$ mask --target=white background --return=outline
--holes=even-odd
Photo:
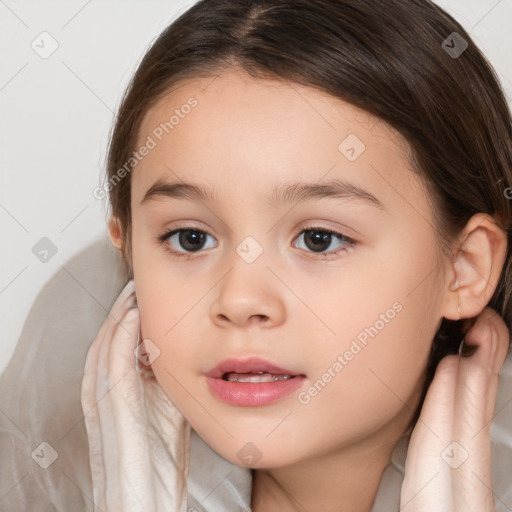
[[[2,249],[0,253],[0,372],[7,365],[22,329],[25,318],[36,296],[52,275],[74,255],[106,233],[106,205],[93,197],[92,192],[99,183],[104,163],[109,131],[123,91],[147,47],[170,22],[195,2],[190,0],[115,1],[111,0],[33,1],[0,0],[0,221]],[[436,2],[456,18],[467,30],[495,68],[505,88],[509,102],[512,97],[512,0],[441,0]],[[30,46],[45,30],[58,42],[58,48],[48,59],[42,59]],[[45,264],[34,256],[31,248],[43,237],[48,237],[57,247],[57,254]]]

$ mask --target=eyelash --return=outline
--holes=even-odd
[[[294,239],[308,231],[316,231],[324,233],[328,233],[337,237],[342,241],[346,242],[345,246],[338,249],[327,252],[320,253],[316,253],[313,251],[306,251],[319,256],[326,255],[337,255],[343,252],[349,252],[357,243],[356,241],[346,236],[342,233],[334,230],[313,225],[307,225],[302,227],[300,232],[296,235]],[[165,250],[174,256],[183,257],[189,259],[197,254],[201,252],[201,250],[194,252],[184,252],[172,250],[167,243],[167,240],[172,236],[183,231],[193,231],[209,235],[213,238],[211,234],[206,231],[190,226],[183,225],[177,227],[158,236],[157,239],[158,243],[163,246]]]

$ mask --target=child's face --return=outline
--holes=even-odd
[[[150,339],[161,352],[151,366],[162,388],[202,437],[223,457],[240,466],[247,451],[253,455],[253,467],[278,467],[338,450],[368,438],[379,446],[402,435],[418,401],[431,342],[444,314],[445,274],[436,246],[432,214],[419,179],[410,169],[405,148],[396,132],[372,117],[342,101],[298,85],[256,80],[232,70],[220,76],[187,81],[160,101],[144,120],[137,147],[147,144],[151,148],[132,174],[133,266],[143,336]],[[298,388],[271,404],[244,407],[221,401],[210,391],[205,374],[225,358],[246,358],[256,355],[305,377]],[[320,186],[334,180],[346,181],[374,195],[383,206],[355,197],[316,197],[270,205],[275,188],[302,182]],[[177,183],[185,182],[214,189],[217,202],[190,197],[154,197],[141,204],[145,194],[157,179]],[[160,246],[158,236],[177,228],[207,232],[202,242],[193,232],[174,235]],[[334,230],[357,242],[352,244],[320,230]],[[172,250],[190,254],[189,258],[166,252],[165,244]],[[160,126],[174,114],[167,134]],[[183,108],[192,96],[198,104]]]

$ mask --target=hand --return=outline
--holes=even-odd
[[[89,442],[90,460],[95,505],[101,512],[114,511],[133,512],[143,510],[147,512],[170,510],[181,512],[186,510],[186,481],[190,436],[190,427],[186,420],[165,395],[156,380],[145,377],[136,370],[136,358],[134,352],[137,346],[140,321],[134,295],[134,282],[130,281],[119,295],[90,348],[86,359],[81,396]]]
[[[446,356],[440,362],[425,399],[421,414],[410,439],[405,466],[405,477],[402,485],[400,511],[409,512],[495,512],[491,475],[491,452],[490,429],[493,417],[498,385],[498,376],[506,357],[509,345],[509,331],[503,320],[493,309],[486,307],[478,317],[476,322],[465,336],[465,344],[477,347],[476,351],[468,357],[453,355]]]

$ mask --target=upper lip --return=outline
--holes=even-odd
[[[301,375],[296,372],[278,366],[264,359],[257,357],[252,357],[244,360],[240,359],[230,358],[222,361],[209,371],[206,375],[207,376],[215,378],[220,378],[227,372],[245,373],[254,372],[265,372],[278,375]]]

